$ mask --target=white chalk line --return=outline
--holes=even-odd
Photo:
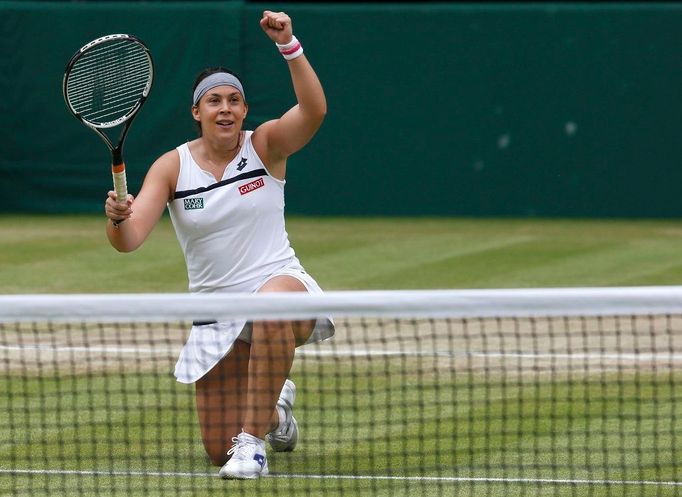
[[[682,486],[682,481],[628,480],[602,479],[519,478],[487,477],[418,476],[378,475],[349,475],[283,474],[275,473],[266,476],[267,478],[331,480],[362,480],[449,483],[501,483],[505,484],[514,483],[536,484],[585,485],[658,486]],[[77,476],[140,477],[175,477],[208,478],[217,477],[217,473],[199,472],[171,472],[149,471],[112,471],[41,469],[16,469],[0,468],[0,474],[19,475]]]
[[[672,362],[682,362],[682,354],[668,352],[652,353],[609,353],[605,352],[587,353],[566,353],[500,352],[461,352],[441,351],[393,350],[358,348],[337,348],[323,350],[301,349],[297,350],[296,355],[306,357],[434,357],[469,358],[528,359],[545,359],[586,360],[590,361],[605,360],[612,360],[636,362],[649,362],[653,361]],[[121,346],[63,346],[22,344],[20,345],[0,345],[0,350],[13,351],[32,351],[62,353],[76,352],[81,353],[99,353],[117,355],[152,355],[173,357],[179,353],[180,348],[152,348]]]

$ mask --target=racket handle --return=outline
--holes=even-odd
[[[127,188],[127,184],[125,168],[125,164],[122,162],[119,164],[112,164],[112,172],[114,187],[116,193],[117,201],[120,203],[126,203],[128,193]]]

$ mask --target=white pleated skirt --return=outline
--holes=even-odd
[[[231,320],[202,324],[193,324],[189,336],[179,355],[174,374],[178,382],[188,384],[194,383],[207,373],[224,357],[232,350],[234,343],[237,339],[250,343],[252,330],[251,323],[246,320]],[[293,264],[276,272],[259,282],[252,291],[256,292],[268,281],[277,276],[286,275],[294,277],[303,283],[309,293],[322,293],[322,290],[314,279],[298,264]],[[313,331],[305,344],[318,342],[330,338],[334,333],[334,325],[332,317],[328,316],[317,320]]]

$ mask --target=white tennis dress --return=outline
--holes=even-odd
[[[271,278],[278,275],[290,275],[300,280],[310,293],[322,292],[315,280],[304,271],[289,242],[284,220],[284,182],[270,175],[253,147],[251,139],[252,131],[247,131],[240,151],[226,168],[223,177],[218,183],[212,174],[204,170],[194,161],[187,144],[177,147],[180,157],[180,169],[174,199],[168,203],[170,216],[187,265],[190,292],[256,292]],[[180,383],[193,383],[204,375],[231,350],[236,338],[250,342],[250,327],[244,319],[214,323],[195,324],[176,364],[175,375]],[[307,343],[323,340],[334,334],[332,319],[319,319]]]

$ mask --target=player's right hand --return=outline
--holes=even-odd
[[[118,203],[115,191],[109,191],[108,196],[105,202],[105,213],[107,217],[113,221],[122,221],[129,218],[132,213],[132,204],[134,200],[133,195],[129,194],[125,203]]]

